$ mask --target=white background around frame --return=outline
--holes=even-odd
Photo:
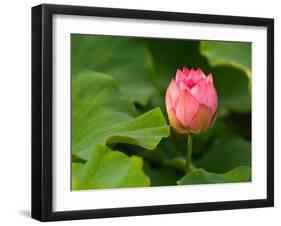
[[[8,1],[2,2],[0,47],[1,71],[0,94],[1,111],[0,112],[1,158],[0,171],[1,178],[0,195],[0,225],[39,225],[40,223],[30,218],[30,193],[31,135],[30,117],[31,109],[31,79],[30,74],[31,44],[30,7],[43,2],[35,0],[27,1]],[[49,0],[48,3],[114,7],[189,12],[198,13],[225,14],[241,16],[275,17],[275,60],[276,64],[275,71],[275,115],[281,115],[281,108],[280,104],[281,90],[278,86],[281,82],[281,65],[277,63],[281,60],[281,43],[277,40],[281,40],[281,24],[280,5],[278,1],[272,0],[257,2],[241,0],[229,1],[214,0],[210,1],[198,0],[194,1],[178,0],[169,1],[133,0],[98,0],[94,1],[88,0]],[[276,222],[280,222],[281,202],[281,180],[280,176],[281,168],[279,163],[281,144],[281,117],[275,117],[275,170],[276,208],[268,208],[236,210],[190,213],[132,217],[89,220],[78,221],[56,222],[51,225],[120,225],[124,226],[139,225],[183,225],[226,225],[230,226],[245,225],[266,225],[270,223],[277,226]]]
[[[55,15],[53,19],[53,82],[54,86],[53,97],[54,104],[53,113],[53,188],[53,210],[59,211],[139,206],[162,205],[188,203],[197,203],[223,201],[243,200],[266,199],[266,142],[265,138],[266,134],[266,100],[265,96],[266,90],[266,48],[266,29],[261,27],[231,26],[223,25],[160,21],[89,17],[77,16]],[[116,35],[146,37],[159,37],[183,39],[216,40],[223,40],[252,42],[252,158],[252,183],[223,184],[155,187],[151,188],[137,188],[77,191],[70,191],[71,133],[70,103],[71,99],[71,82],[70,41],[71,33],[87,34]]]

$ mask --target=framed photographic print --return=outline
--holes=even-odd
[[[47,221],[186,212],[274,206],[273,182],[274,121],[274,19],[135,10],[42,4],[32,8],[32,217],[41,221]]]

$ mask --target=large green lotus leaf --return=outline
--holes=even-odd
[[[120,150],[124,153],[129,156],[138,156],[142,158],[144,162],[144,166],[143,169],[146,174],[150,179],[151,186],[161,186],[176,185],[177,180],[183,176],[185,171],[185,162],[180,158],[175,158],[171,159],[167,157],[160,147],[160,143],[153,151],[146,150],[138,146],[131,145],[125,144],[114,144],[114,149]],[[162,139],[162,141],[168,139]]]
[[[128,97],[132,98],[132,100],[143,105],[146,104],[154,89],[153,83],[151,81],[150,75],[152,68],[152,60],[148,51],[142,42],[135,38],[104,36],[81,35],[75,34],[71,36],[72,58],[72,71],[75,76],[79,71],[90,70],[105,73],[111,76],[116,80],[121,91],[123,93]]]
[[[151,186],[162,186],[177,185],[177,180],[183,176],[183,173],[181,172],[180,171],[168,166],[169,165],[159,166],[155,165],[146,163],[144,166],[144,170],[146,173],[150,178],[151,182]]]
[[[228,65],[236,67],[245,71],[245,72],[250,78],[251,72],[251,43],[243,42],[235,42],[215,41],[201,41],[200,44],[200,48],[202,55],[204,55],[212,66],[219,66]]]
[[[180,185],[202,184],[225,183],[231,183],[246,182],[250,182],[251,180],[251,168],[250,168],[246,166],[243,166],[236,168],[228,172],[223,174],[218,174],[205,171],[207,170],[201,169],[197,169],[193,170],[190,174],[186,175],[179,180],[178,183]]]
[[[221,102],[221,106],[225,106],[237,111],[251,111],[251,104],[249,91],[250,89],[251,83],[250,79],[251,75],[251,43],[243,42],[235,42],[213,41],[200,41],[200,50],[201,54],[207,58],[211,66],[215,67],[214,71],[212,68],[212,74],[215,75],[217,81],[215,81],[217,86]],[[237,70],[231,70],[230,72],[231,67],[239,69]],[[243,78],[243,75],[247,75],[249,78]]]
[[[193,137],[196,139],[202,140],[201,137],[206,137],[208,139],[204,146],[205,150],[201,150],[201,157],[193,158],[193,162],[197,168],[203,168],[211,172],[220,173],[224,173],[230,170],[239,166],[243,165],[251,167],[251,142],[240,136],[232,132],[223,124],[222,120],[218,120],[213,127],[205,133]],[[194,149],[201,146],[195,146],[197,142],[194,142]]]
[[[142,171],[143,163],[141,157],[133,156],[129,157],[123,153],[119,151],[113,151],[107,147],[103,145],[97,145],[91,154],[91,156],[86,164],[78,163],[72,163],[72,190],[95,189],[118,188],[135,187],[145,187],[150,185],[150,180],[148,176]]]
[[[217,91],[218,97],[218,110],[220,115],[224,113],[226,109],[233,110],[239,112],[251,112],[251,97],[249,93],[248,86],[248,82],[249,80],[243,71],[229,66],[220,66],[212,69],[212,74],[214,79],[214,83]]]
[[[160,109],[156,108],[136,117],[136,109],[130,99],[121,94],[117,87],[116,83],[111,77],[104,74],[93,72],[84,72],[73,78],[72,83],[72,153],[83,159],[88,159],[91,151],[96,144],[123,143],[127,143],[137,145],[145,148],[151,150],[156,147],[163,137],[169,136],[169,126],[167,126],[165,119]]]

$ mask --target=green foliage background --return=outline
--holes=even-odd
[[[71,37],[72,95],[72,190],[130,187],[136,187],[193,184],[244,182],[251,181],[251,97],[250,93],[251,81],[251,43],[181,40],[123,37],[79,35],[74,33]],[[204,133],[194,136],[193,155],[194,170],[188,175],[184,174],[186,143],[186,136],[176,134],[170,129],[165,106],[165,93],[169,83],[175,75],[176,70],[185,65],[190,68],[200,68],[207,74],[212,73],[218,94],[218,114],[216,122],[213,127]]]

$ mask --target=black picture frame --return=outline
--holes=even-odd
[[[42,221],[71,220],[76,219],[114,217],[142,215],[203,211],[267,207],[274,206],[274,19],[260,18],[198,14],[152,11],[135,10],[129,9],[105,8],[74,6],[43,4],[32,8],[32,218]],[[211,202],[207,203],[183,204],[175,204],[155,206],[83,210],[79,210],[56,212],[52,210],[52,129],[52,112],[53,108],[52,95],[52,19],[54,14],[75,15],[106,17],[174,21],[236,25],[258,26],[267,27],[267,198],[254,200],[240,201]]]

